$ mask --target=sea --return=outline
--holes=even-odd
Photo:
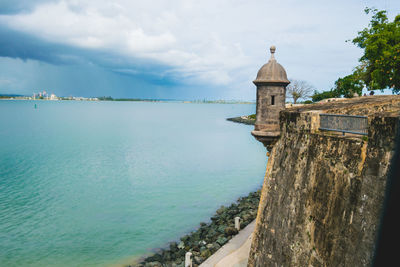
[[[265,147],[251,136],[252,126],[229,122],[226,118],[256,113],[254,104],[209,104],[166,102],[64,101],[0,100],[0,266],[122,266],[151,253],[199,227],[199,222],[209,222],[210,218],[221,205],[229,205],[240,197],[260,188],[262,184],[267,160]]]

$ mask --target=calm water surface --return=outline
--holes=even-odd
[[[161,247],[196,228],[201,221],[206,221],[222,203],[226,205],[261,186],[266,165],[265,148],[250,135],[252,127],[226,121],[224,118],[254,113],[255,105],[188,104],[176,103],[41,101],[0,101],[0,266],[107,266],[127,262],[156,248]]]

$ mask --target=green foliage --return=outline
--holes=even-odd
[[[335,81],[335,86],[329,91],[321,92],[315,91],[311,101],[316,102],[329,98],[334,98],[341,97],[352,98],[356,92],[360,97],[364,86],[364,82],[360,78],[360,74],[357,69],[353,74],[348,75]]]
[[[256,114],[251,114],[253,115],[248,115],[249,120],[250,119],[254,119],[255,121],[256,117]]]
[[[110,96],[102,96],[97,98],[100,100],[103,101],[111,101],[114,99]]]
[[[352,98],[354,94],[355,93],[356,93],[360,96],[362,94],[362,90],[364,86],[364,85],[363,81],[359,79],[359,75],[353,73],[342,78],[340,78],[335,82],[335,86],[334,91],[338,94],[336,95],[342,96],[348,98]]]
[[[366,14],[372,13],[372,18],[368,27],[359,32],[357,37],[352,40],[353,43],[364,50],[364,54],[359,60],[361,64],[356,71],[358,70],[359,78],[364,82],[368,89],[380,89],[391,88],[394,93],[400,93],[400,15],[396,16],[393,22],[389,22],[385,10],[379,11],[376,9],[366,8],[365,11]]]
[[[311,98],[312,98],[312,101],[315,102],[321,101],[321,100],[329,98],[335,98],[340,96],[336,90],[332,89],[330,91],[326,91],[322,92],[314,91],[314,93]]]
[[[307,100],[302,103],[304,104],[311,104],[314,102],[310,100]]]

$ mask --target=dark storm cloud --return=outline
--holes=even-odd
[[[105,51],[84,49],[61,44],[54,43],[46,41],[32,35],[20,32],[4,27],[0,27],[0,57],[5,57],[25,60],[35,60],[48,63],[55,65],[95,65],[117,74],[127,76],[140,77],[153,84],[175,84],[175,77],[162,75],[169,68],[153,61],[140,59],[128,59]]]
[[[33,59],[34,60],[42,61],[53,64],[60,64],[64,63],[71,62],[72,58],[67,57],[69,53],[70,55],[72,49],[68,47],[61,45],[57,45],[46,42],[41,40],[36,37],[30,35],[5,28],[0,26],[0,56],[5,57],[15,58],[19,58],[23,60]]]
[[[0,3],[0,14],[13,14],[18,13],[29,12],[34,9],[37,5],[45,3],[54,2],[59,2],[59,0],[1,0]]]

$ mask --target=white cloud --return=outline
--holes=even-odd
[[[351,70],[357,63],[360,51],[344,40],[355,37],[356,33],[368,24],[368,17],[363,14],[364,2],[343,0],[337,1],[301,1],[289,0],[283,1],[210,0],[196,1],[192,0],[148,1],[114,0],[64,0],[57,3],[50,2],[39,6],[31,12],[4,16],[0,16],[0,23],[15,29],[36,35],[47,40],[85,48],[103,50],[131,60],[138,58],[147,59],[171,66],[163,75],[176,75],[191,80],[199,80],[238,88],[238,92],[243,93],[242,85],[248,83],[248,87],[253,88],[251,82],[257,71],[268,59],[267,48],[274,43],[277,47],[277,58],[288,71],[289,76],[309,81],[321,89],[329,89],[328,84],[332,84],[338,76]],[[383,8],[399,8],[395,1],[389,1],[392,6]],[[365,2],[371,7],[378,0]]]
[[[171,66],[170,73],[221,84],[231,81],[232,78],[229,73],[236,68],[241,68],[249,61],[245,56],[238,43],[232,44],[221,40],[219,33],[212,30],[212,21],[200,14],[200,10],[208,10],[206,6],[202,7],[191,1],[176,1],[171,5],[163,1],[153,1],[149,3],[125,1],[86,1],[72,0],[74,1],[61,1],[57,3],[49,3],[38,6],[32,13],[2,16],[0,21],[15,29],[25,32],[35,34],[48,41],[63,43],[89,49],[100,49],[133,59],[137,58],[150,59]]]

